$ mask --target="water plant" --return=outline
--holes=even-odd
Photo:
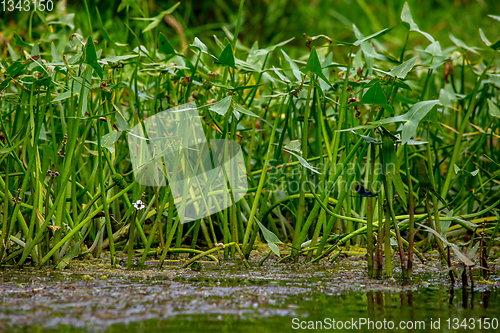
[[[401,277],[411,278],[414,256],[424,261],[423,253],[438,249],[442,264],[462,275],[471,267],[480,266],[486,276],[488,258],[498,236],[500,129],[498,55],[500,41],[490,42],[481,29],[482,46],[473,48],[450,33],[451,46],[446,48],[416,24],[406,3],[393,27],[363,33],[353,24],[353,33],[340,41],[328,35],[305,36],[289,53],[288,45],[298,42],[288,38],[265,48],[244,45],[239,39],[245,2],[241,0],[233,31],[225,29],[226,38],[215,37],[209,43],[197,37],[179,45],[160,27],[164,19],[179,9],[178,3],[154,16],[133,2],[122,1],[119,10],[126,10],[126,20],[114,30],[103,20],[99,9],[85,2],[87,14],[83,20],[61,10],[49,15],[36,13],[41,26],[23,36],[12,32],[1,55],[0,192],[2,203],[0,258],[2,266],[50,265],[62,270],[76,258],[88,254],[98,257],[109,250],[110,265],[115,266],[117,252],[127,250],[127,268],[144,266],[148,256],[157,256],[160,268],[166,259],[177,260],[180,252],[193,256],[182,264],[186,267],[197,260],[223,250],[224,258],[241,258],[246,266],[257,240],[267,243],[270,255],[311,263],[338,258],[343,248],[356,245],[367,248],[368,275],[393,277],[395,263],[401,267]],[[210,216],[183,224],[183,210],[176,210],[171,188],[140,185],[133,176],[128,139],[132,128],[161,111],[189,102],[196,104],[208,139],[231,139],[241,144],[249,189],[242,199]],[[386,39],[401,28],[405,37],[402,45],[387,45]],[[424,44],[413,46],[407,43],[412,35],[419,35]],[[489,16],[490,24],[500,24],[498,16]],[[480,263],[472,261],[477,250],[481,255]],[[184,167],[192,161],[179,160]],[[399,261],[391,259],[395,250]]]

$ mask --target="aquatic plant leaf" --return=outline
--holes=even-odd
[[[426,141],[424,141],[411,139],[405,144],[410,145],[420,145],[429,143]]]
[[[420,187],[424,188],[432,192],[435,190],[428,173],[426,164],[424,159],[421,158],[419,161],[418,176]]]
[[[80,60],[83,55],[83,52],[80,52],[78,53],[70,58],[71,59],[67,60],[68,64],[73,65],[79,63]]]
[[[370,143],[376,144],[380,144],[383,142],[381,141],[371,137],[360,134],[357,133],[351,130],[352,133],[359,136],[365,140],[365,142]]]
[[[117,12],[119,12],[123,10],[125,8],[131,7],[137,10],[142,14],[142,10],[141,9],[135,0],[122,0],[117,10]]]
[[[472,260],[467,257],[458,247],[458,246],[449,242],[441,235],[431,228],[419,223],[414,223],[417,225],[421,227],[430,232],[438,238],[444,243],[452,249],[453,251],[457,256],[465,265],[470,266],[474,266],[475,264]]]
[[[307,162],[304,158],[290,150],[287,149],[286,151],[297,158],[298,159],[300,164],[306,168],[318,174],[320,174],[320,172],[318,172],[316,168],[315,168]]]
[[[0,149],[0,155],[4,154],[9,153],[18,147],[23,141],[21,140],[19,141],[14,145],[9,147],[8,147]]]
[[[259,116],[248,109],[237,103],[234,103],[233,101],[233,110],[249,116],[254,117],[260,118]]]
[[[288,55],[284,50],[281,50],[282,53],[286,61],[289,65],[290,69],[291,69],[293,74],[297,80],[297,81],[301,81],[304,75],[300,70],[298,66]]]
[[[31,48],[31,45],[24,42],[22,38],[15,32],[13,33],[16,44],[21,47],[27,47]]]
[[[450,40],[457,46],[469,51],[473,53],[478,54],[478,52],[474,49],[465,44],[465,43],[457,38],[450,32],[449,35]]]
[[[56,48],[53,42],[51,44],[51,51],[52,59],[54,63],[58,63],[62,61],[61,60],[59,56]]]
[[[379,82],[376,82],[373,86],[369,88],[363,96],[361,100],[362,105],[363,104],[369,104],[378,105],[387,104],[387,100],[383,90]]]
[[[416,63],[418,57],[414,57],[404,62],[393,69],[388,74],[394,77],[401,78],[399,79],[404,79],[408,73],[412,70]]]
[[[236,69],[235,64],[235,60],[232,49],[231,44],[227,44],[225,48],[220,55],[218,60],[216,63]]]
[[[33,57],[40,54],[39,43],[37,42],[35,43],[34,44],[31,52],[31,56]]]
[[[172,45],[164,35],[164,34],[160,32],[158,50],[159,48],[159,51],[167,55],[174,54],[176,54],[176,52]]]
[[[103,79],[103,72],[101,66],[98,64],[96,52],[94,45],[94,43],[91,36],[89,36],[89,37],[86,44],[84,49],[83,62],[86,63],[92,67],[100,78]]]
[[[120,136],[121,132],[115,131],[113,131],[105,135],[101,138],[101,146],[106,148],[112,153],[114,153],[115,149],[114,148],[115,141],[116,142]]]
[[[480,241],[477,241],[473,247],[468,250],[466,254],[468,258],[472,260],[474,257],[478,249],[479,249]]]
[[[418,178],[420,187],[430,192],[434,195],[442,202],[445,207],[449,208],[448,205],[442,196],[436,191],[434,186],[432,182],[431,181],[427,168],[427,166],[424,159],[420,159],[419,161],[418,172]]]
[[[438,56],[442,56],[442,50],[439,41],[432,42],[434,43],[429,44],[425,50],[425,52],[435,57]]]
[[[56,96],[52,101],[52,102],[56,102],[67,99],[71,97],[71,91],[66,91]],[[77,93],[73,93],[74,95],[78,95]]]
[[[197,38],[199,37],[195,37],[193,44],[191,44],[192,47],[196,47],[197,48],[203,53],[208,54],[208,50],[206,45],[202,42],[201,41],[201,40]]]
[[[102,62],[107,63],[116,63],[133,58],[135,58],[139,56],[138,54],[128,54],[130,55],[115,56],[107,57],[103,59],[101,59]]]
[[[489,109],[489,114],[494,117],[499,118],[500,118],[500,111],[498,107],[489,99],[487,99],[487,101]]]
[[[271,231],[266,228],[259,220],[255,219],[268,245],[272,252],[276,254],[278,256],[280,256],[280,252],[279,248],[276,244],[283,244],[275,234]]]
[[[25,69],[28,65],[29,64],[24,62],[18,61],[17,61],[13,63],[7,68],[6,72],[9,76],[14,77],[15,77],[22,73],[21,72],[25,70]]]
[[[440,89],[439,98],[440,103],[444,106],[451,108],[454,108],[453,103],[457,101],[457,97],[455,93],[452,90],[448,89],[442,89],[444,88]]]
[[[81,115],[84,116],[86,115],[88,107],[88,96],[91,89],[92,83],[91,85],[92,73],[92,67],[88,66],[82,74],[82,79],[83,79],[81,87],[78,91],[82,92],[82,102],[80,108]]]
[[[273,66],[273,70],[278,77],[283,81],[288,83],[292,83],[291,82],[285,75],[281,74],[277,68]]]
[[[10,78],[6,78],[5,80],[0,83],[0,92],[1,92],[8,86],[12,79]]]
[[[123,44],[124,43],[117,43],[115,39],[110,37],[109,34],[105,28],[99,11],[97,7],[96,6],[96,10],[99,26],[105,39],[109,41],[117,46],[123,47],[128,45],[127,43]]]
[[[311,72],[315,74],[329,84],[329,81],[323,73],[320,61],[319,60],[316,50],[317,49],[313,46],[307,63],[306,66],[306,70]]]
[[[212,104],[209,108],[209,110],[213,111],[223,116],[226,114],[231,104],[232,96],[227,96],[227,97],[216,103]]]
[[[265,55],[273,51],[277,48],[283,46],[287,44],[295,38],[293,36],[292,38],[268,47],[264,49],[257,50],[255,53],[255,55]]]
[[[447,220],[445,221],[441,221],[441,233],[444,238],[446,238],[446,231],[451,225],[452,221],[451,220]]]
[[[117,126],[120,131],[127,131],[131,129],[129,125],[124,116],[118,107],[114,104],[113,105],[113,106],[116,111],[115,115]]]
[[[17,61],[19,58],[19,57],[14,50],[10,44],[11,43],[6,42],[7,47],[9,54],[13,61]]]
[[[391,28],[386,28],[380,31],[368,36],[361,39],[359,39],[355,42],[353,44],[354,46],[358,46],[362,44],[362,43],[370,40],[384,35],[390,31],[392,30],[392,26]]]
[[[396,77],[395,84],[398,88],[404,89],[407,90],[412,91],[411,87],[402,81],[403,80]]]
[[[389,124],[393,123],[402,122],[406,122],[403,126],[401,143],[405,144],[416,134],[416,130],[420,122],[436,105],[440,104],[439,100],[430,100],[428,101],[424,101],[414,104],[407,113],[399,116],[383,119],[378,121],[370,122],[370,124],[375,125]]]
[[[403,9],[401,13],[401,20],[403,21],[403,25],[410,31],[412,31],[417,32],[421,34],[433,43],[435,41],[433,37],[429,34],[420,30],[418,26],[414,21],[411,14],[410,9],[407,2],[405,2]]]
[[[56,267],[57,270],[61,270],[65,268],[69,264],[72,259],[78,256],[80,252],[80,248],[81,244],[85,239],[83,236],[79,241],[72,245],[70,249],[59,262]],[[50,225],[47,227],[51,227]]]
[[[302,154],[301,147],[301,141],[299,140],[293,140],[288,143],[288,144],[284,146],[285,149],[297,152],[301,154]]]
[[[166,10],[161,12],[161,13],[153,18],[152,19],[151,17],[152,21],[143,31],[142,29],[142,33],[144,33],[153,29],[157,27],[162,20],[163,20],[164,16],[171,14],[180,4],[182,2],[177,2],[177,3],[173,5],[173,6]]]
[[[488,46],[494,50],[496,50],[500,49],[500,39],[499,39],[493,43],[490,42],[484,34],[484,33],[480,27],[479,30],[480,36],[483,42]]]

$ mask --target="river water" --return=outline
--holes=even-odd
[[[476,281],[474,287],[465,288],[459,283],[452,287],[446,275],[430,264],[417,266],[413,280],[409,284],[393,278],[377,280],[367,278],[363,259],[359,258],[335,263],[308,265],[267,262],[262,266],[252,263],[248,270],[239,261],[226,261],[223,265],[204,264],[200,272],[172,266],[159,270],[150,265],[148,269],[134,272],[123,269],[109,269],[102,261],[83,262],[63,271],[25,269],[21,271],[5,269],[0,272],[0,332],[183,332],[289,332],[301,329],[321,329],[325,331],[384,332],[484,332],[500,331],[500,276],[492,275],[489,281]]]

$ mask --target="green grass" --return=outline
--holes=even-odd
[[[174,258],[183,251],[199,257],[221,250],[225,257],[251,258],[256,240],[267,242],[271,251],[287,259],[314,262],[339,256],[328,256],[342,246],[367,246],[369,275],[392,274],[391,251],[398,251],[404,276],[411,277],[412,255],[439,248],[443,264],[449,264],[449,252],[468,266],[479,241],[484,259],[498,241],[500,128],[498,54],[495,32],[500,24],[497,17],[480,16],[481,24],[459,34],[443,34],[440,24],[457,23],[454,14],[467,8],[481,16],[488,7],[448,6],[443,23],[431,26],[432,18],[421,22],[409,10],[415,8],[392,4],[384,21],[377,1],[370,7],[358,0],[357,14],[368,16],[355,27],[328,26],[322,19],[313,30],[306,25],[326,4],[304,11],[307,36],[297,35],[297,25],[257,10],[255,17],[245,2],[235,9],[232,3],[217,1],[213,8],[197,8],[190,2],[162,11],[145,3],[128,7],[112,2],[108,8],[86,1],[73,17],[72,9],[30,15],[27,30],[6,27],[10,19],[26,17],[28,13],[14,13],[2,23],[8,44],[1,55],[0,192],[2,207],[0,257],[2,266],[51,265],[61,269],[86,252],[98,257],[108,250],[113,266],[117,250],[128,254],[127,268],[142,267],[148,255],[158,255],[160,267],[168,256]],[[169,187],[142,186],[134,180],[126,135],[132,127],[160,111],[192,101],[199,106],[207,138],[237,140],[241,145],[248,174],[249,194],[228,209],[194,222],[182,224]],[[379,196],[360,198],[352,188],[359,182]],[[231,25],[209,23],[220,18],[223,12],[231,18]],[[207,25],[218,31],[215,39],[200,31]],[[177,33],[165,28],[164,18],[178,28]],[[351,21],[330,8],[338,22]],[[139,211],[132,205],[142,199],[146,207]],[[477,28],[494,43],[478,39]],[[443,14],[446,2],[442,1],[435,9]],[[230,97],[231,103],[212,105]]]

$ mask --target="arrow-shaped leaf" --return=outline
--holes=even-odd
[[[289,150],[285,150],[289,153],[294,156],[298,159],[300,164],[313,172],[318,173],[316,174],[320,174],[322,173],[318,172],[316,168],[315,168],[307,162],[304,158],[297,154]]]
[[[89,36],[89,37],[86,44],[84,49],[84,53],[83,62],[86,63],[92,67],[100,78],[103,79],[103,72],[101,66],[98,64],[96,52],[93,41],[91,36]]]
[[[124,44],[116,42],[113,38],[110,37],[107,31],[104,27],[99,11],[96,6],[96,11],[99,25],[103,34],[104,38],[116,45],[119,46],[125,46],[128,44]],[[74,28],[73,26],[72,30]]]
[[[317,75],[327,83],[330,84],[328,78],[323,74],[321,64],[318,57],[316,50],[317,49],[313,46],[307,63],[306,66],[306,70],[311,72]]]
[[[361,104],[369,104],[380,105],[387,104],[387,100],[383,90],[379,82],[376,82],[373,86],[369,88],[363,96],[361,100]]]
[[[409,118],[409,120],[404,124],[402,132],[402,136],[401,140],[403,145],[407,143],[412,137],[416,135],[416,131],[421,120],[438,104],[439,104],[439,100],[429,100],[431,101],[420,102],[414,105],[409,111],[413,111]]]
[[[380,36],[384,35],[389,32],[393,28],[386,28],[382,30],[364,38],[360,39],[358,39],[355,43],[354,41],[354,46],[358,46],[364,42]]]
[[[457,38],[450,32],[449,35],[450,40],[457,46],[467,50],[473,53],[478,54],[478,52],[464,43],[464,42]]]
[[[114,104],[113,105],[113,106],[116,111],[115,115],[117,126],[120,131],[129,131],[130,129],[130,127],[127,121],[122,113],[118,107]]]
[[[101,146],[107,148],[112,154],[115,150],[113,145],[118,139],[121,133],[122,132],[115,131],[113,131],[105,135],[101,138]]]
[[[483,42],[488,46],[494,50],[496,50],[500,49],[500,39],[499,39],[493,43],[490,42],[484,34],[481,28],[479,28],[479,30],[480,36]]]
[[[216,63],[236,69],[235,64],[235,59],[234,57],[232,48],[230,44],[227,44]]]
[[[447,241],[444,237],[434,230],[426,226],[419,223],[415,223],[419,226],[425,229],[433,234],[438,238],[444,243],[452,249],[457,256],[465,265],[470,266],[474,266],[475,264],[472,260],[467,257],[458,247],[458,246]]]
[[[488,106],[489,108],[489,112],[491,116],[498,118],[500,118],[500,111],[498,107],[489,99],[487,99]]]
[[[433,37],[429,34],[420,30],[418,26],[414,21],[411,14],[410,9],[407,2],[405,2],[401,15],[401,19],[403,23],[408,30],[417,32],[423,35],[424,36],[433,43],[435,41]]]
[[[191,44],[192,47],[196,47],[197,48],[202,52],[206,54],[208,54],[208,50],[206,45],[202,42],[201,41],[198,37],[195,37],[193,44]]]
[[[494,15],[488,15],[489,17],[495,19],[495,20],[500,21],[500,16]]]
[[[264,237],[269,247],[273,253],[274,253],[278,256],[280,256],[279,246],[278,248],[277,244],[283,244],[276,235],[265,227],[261,222],[256,219],[255,220],[261,230]]]
[[[177,2],[177,3],[168,9],[164,11],[163,11],[158,15],[153,18],[152,17],[152,22],[141,32],[144,33],[153,29],[156,28],[163,19],[163,17],[170,14],[179,6],[181,2]]]
[[[232,96],[228,96],[220,101],[211,105],[209,108],[209,110],[213,111],[223,116],[226,114],[231,104]]]
[[[370,124],[375,125],[392,124],[390,123],[404,122],[402,133],[402,144],[406,144],[416,133],[416,130],[420,122],[427,114],[430,111],[437,105],[440,104],[439,100],[431,100],[427,101],[424,101],[414,104],[407,113],[399,116],[383,119],[378,121],[370,122]]]
[[[248,115],[248,116],[260,118],[259,116],[248,109],[239,104],[235,103],[233,103],[233,107],[235,111]]]
[[[412,70],[416,63],[418,57],[414,57],[407,61],[402,63],[403,64],[399,65],[389,72],[389,75],[399,78],[404,79],[408,73]]]
[[[354,134],[359,136],[365,140],[365,142],[370,143],[377,144],[381,144],[382,142],[382,141],[375,139],[371,137],[356,133],[357,132],[351,131]]]
[[[164,33],[160,33],[159,39],[159,43],[158,47],[159,51],[167,55],[174,54],[176,54],[176,51],[168,40],[163,34]]]

